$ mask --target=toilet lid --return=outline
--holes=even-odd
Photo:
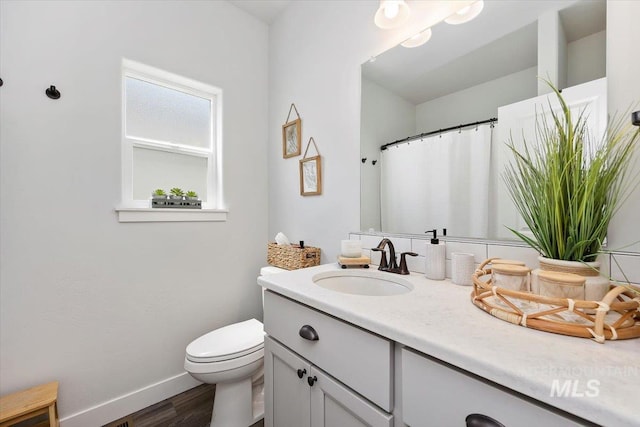
[[[206,334],[198,338],[189,344],[186,350],[187,358],[195,362],[213,362],[232,359],[252,353],[262,348],[264,344],[264,334],[263,324],[254,318],[246,321],[237,323],[220,328]]]

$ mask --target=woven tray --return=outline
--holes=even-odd
[[[320,265],[320,248],[305,246],[303,249],[298,246],[288,245],[279,245],[276,243],[268,243],[268,251],[267,260],[268,264],[289,270],[305,268]]]
[[[492,285],[491,269],[485,267],[490,263],[490,259],[484,261],[472,276],[474,285],[471,297],[473,304],[499,319],[522,326],[548,332],[592,339],[602,344],[606,340],[627,339],[640,337],[640,298],[624,286],[612,286],[602,301],[590,301],[556,298],[501,288]]]

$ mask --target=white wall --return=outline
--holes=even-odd
[[[514,73],[423,103],[416,106],[416,119],[417,133],[427,132],[442,128],[456,126],[460,124],[484,120],[497,116],[498,107],[536,96],[537,85],[536,66]]]
[[[601,31],[567,44],[567,88],[606,76],[606,31]]]
[[[361,167],[361,227],[364,231],[372,228],[377,231],[381,231],[380,188],[381,155],[380,146],[416,134],[416,124],[415,105],[409,102],[383,87],[367,79],[362,79],[361,105],[361,157],[368,160]],[[371,163],[375,160],[376,164]]]
[[[538,76],[550,81],[555,87],[566,88],[567,62],[566,47],[567,43],[560,17],[558,11],[549,11],[538,17]],[[538,80],[538,95],[542,95],[553,91],[544,80]]]
[[[361,1],[342,1],[334,7],[327,7],[327,3],[319,1],[292,2],[285,12],[270,26],[269,97],[269,236],[272,240],[277,232],[282,231],[293,241],[304,240],[307,245],[320,247],[322,251],[322,262],[332,262],[339,252],[340,240],[346,238],[348,231],[360,229],[360,65],[367,59],[393,45],[385,42],[371,20],[379,2],[373,0]],[[323,195],[300,197],[298,164],[301,157],[282,159],[281,127],[292,102],[296,104],[302,119],[303,152],[309,138],[313,137],[323,158]]]
[[[1,1],[1,119],[0,368],[0,393],[4,394],[51,380],[60,380],[59,407],[64,426],[97,426],[162,399],[196,383],[183,376],[155,388],[148,403],[142,399],[124,407],[112,402],[102,412],[99,407],[86,416],[68,417],[123,395],[182,374],[185,347],[193,338],[222,325],[262,315],[256,276],[265,261],[267,233],[267,163],[268,27],[227,2],[177,1],[107,1],[29,2]],[[222,223],[119,223],[114,208],[120,200],[120,69],[122,56],[224,89],[224,188],[230,219]],[[43,91],[53,83],[63,94],[56,102],[46,97]]]
[[[633,0],[608,0],[607,5],[607,37],[606,50],[607,54],[608,110],[610,115],[617,112],[621,114],[629,109],[630,105],[634,105],[633,111],[640,110],[640,84],[638,84],[638,76],[640,72],[640,57],[637,53],[640,42],[640,26],[637,21],[640,14],[640,2]],[[636,252],[640,252],[640,226],[638,226],[638,214],[640,210],[640,185],[630,196],[626,203],[614,218],[608,234],[610,248]],[[635,173],[640,173],[640,140],[636,147],[636,160]]]
[[[386,32],[375,27],[372,18],[379,2],[372,1],[340,1],[340,7],[327,8],[318,1],[294,2],[271,27],[270,42],[270,57],[269,188],[270,203],[269,216],[269,234],[272,239],[277,231],[284,231],[293,240],[302,239],[323,249],[323,262],[333,261],[338,252],[339,240],[345,237],[347,231],[359,230],[359,186],[359,87],[360,65],[369,58],[392,46],[403,38],[397,31]],[[612,85],[609,90],[611,111],[640,98],[636,81],[637,59],[632,55],[638,42],[638,29],[633,22],[640,6],[640,2],[616,0],[608,2],[607,72]],[[282,159],[280,132],[290,102],[295,102],[303,118],[303,140],[313,135],[324,157],[324,195],[312,198],[299,196],[297,164],[296,159]],[[635,193],[632,200],[616,219],[612,227],[611,240],[629,240],[618,231],[633,229],[640,241],[640,229],[634,225],[633,212],[640,210],[640,193]]]
[[[322,248],[322,262],[332,262],[339,253],[340,242],[349,232],[360,228],[360,67],[362,63],[399,43],[424,28],[425,22],[432,22],[434,17],[428,15],[429,10],[416,14],[402,29],[382,31],[372,21],[379,4],[378,0],[346,0],[331,3],[331,8],[324,0],[293,1],[278,19],[270,26],[269,45],[269,236],[271,240],[281,230],[293,241],[305,240],[306,244]],[[323,195],[300,197],[298,163],[300,157],[283,159],[281,148],[281,128],[292,101],[296,104],[302,118],[303,151],[310,137],[314,137],[323,158]],[[441,2],[440,11],[450,8],[449,2]]]

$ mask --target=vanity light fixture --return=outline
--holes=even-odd
[[[427,29],[413,36],[401,43],[401,46],[408,48],[412,48],[420,46],[426,43],[431,38],[432,34],[432,30],[428,27]]]
[[[463,8],[459,10],[455,13],[443,21],[449,24],[456,25],[468,22],[472,20],[480,14],[483,9],[484,5],[484,0],[478,0],[472,4]]]
[[[409,17],[409,8],[404,0],[381,0],[380,5],[375,15],[374,20],[375,24],[380,28],[385,29],[391,29],[399,27],[407,21]]]
[[[480,14],[484,7],[484,0],[477,0],[461,8],[451,15],[444,19],[445,22],[456,25],[469,22]],[[432,33],[431,27],[429,27],[400,43],[402,47],[411,48],[421,46],[431,39]],[[382,10],[383,1],[378,12]],[[378,14],[376,14],[376,19],[377,21]]]

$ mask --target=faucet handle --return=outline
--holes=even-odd
[[[404,252],[402,253],[401,254],[401,259],[399,269],[399,274],[406,275],[410,274],[410,273],[407,266],[406,259],[406,255],[413,256],[418,256],[418,254],[414,252]]]
[[[386,255],[386,253],[384,249],[375,248],[371,248],[372,251],[377,251],[381,252],[381,259],[378,270],[386,270],[388,269],[388,265]]]

